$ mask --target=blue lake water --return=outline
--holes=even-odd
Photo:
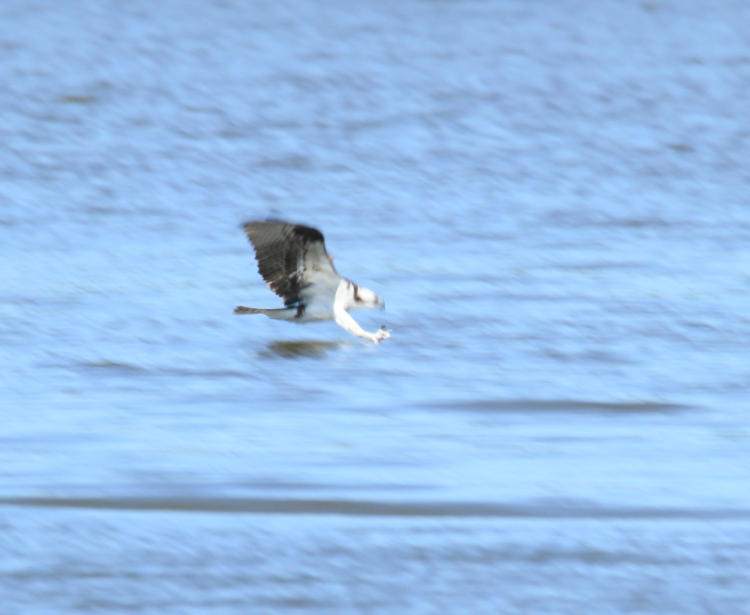
[[[750,4],[724,0],[707,7],[675,0],[579,2],[236,2],[8,2],[0,5],[0,602],[3,614],[114,613],[749,613],[750,561],[750,74]],[[301,326],[231,313],[235,305],[281,306],[259,277],[240,223],[270,215],[320,227],[341,273],[383,296],[388,311],[353,314],[368,331],[386,323],[393,338],[372,346],[330,323]]]

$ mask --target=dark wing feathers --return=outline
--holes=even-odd
[[[278,221],[263,221],[261,222],[249,222],[243,225],[244,230],[254,248],[259,272],[270,288],[283,299],[286,306],[297,305],[301,300],[300,292],[307,286],[313,283],[313,271],[336,274],[325,248],[323,234],[315,228]]]

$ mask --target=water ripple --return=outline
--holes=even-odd
[[[421,404],[426,407],[436,408],[457,408],[474,410],[510,412],[585,412],[618,413],[648,413],[685,411],[695,407],[691,405],[656,401],[641,401],[623,402],[563,399],[558,400],[548,399],[502,399],[498,400],[458,400],[454,402],[435,402]]]
[[[526,504],[513,504],[486,502],[428,501],[403,502],[339,499],[249,498],[166,497],[12,497],[0,499],[0,505],[18,507],[94,509],[141,511],[203,512],[228,513],[312,515],[331,515],[383,517],[513,518],[526,519],[627,519],[674,520],[680,519],[697,520],[750,520],[750,510],[733,508],[634,507],[599,506],[585,503],[563,503],[533,502]]]

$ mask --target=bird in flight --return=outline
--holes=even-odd
[[[340,276],[333,265],[333,260],[326,250],[323,236],[320,231],[312,227],[273,220],[263,221],[251,221],[242,226],[254,249],[259,272],[271,290],[284,300],[284,308],[268,309],[239,306],[234,309],[234,314],[264,314],[273,319],[303,323],[333,319],[340,326],[350,333],[376,343],[391,336],[384,326],[373,333],[364,330],[349,314],[348,310],[377,307],[384,308],[384,304],[374,292]]]

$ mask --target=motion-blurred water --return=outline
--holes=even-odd
[[[677,0],[578,2],[338,2],[8,2],[0,4],[0,597],[3,615],[76,612],[165,613],[747,613],[750,582],[750,352],[750,6],[745,0],[692,3]],[[240,223],[272,214],[323,229],[340,273],[380,293],[389,311],[354,315],[367,330],[389,325],[394,337],[375,347],[329,323],[303,326],[231,314],[234,305],[279,306],[258,275]]]

